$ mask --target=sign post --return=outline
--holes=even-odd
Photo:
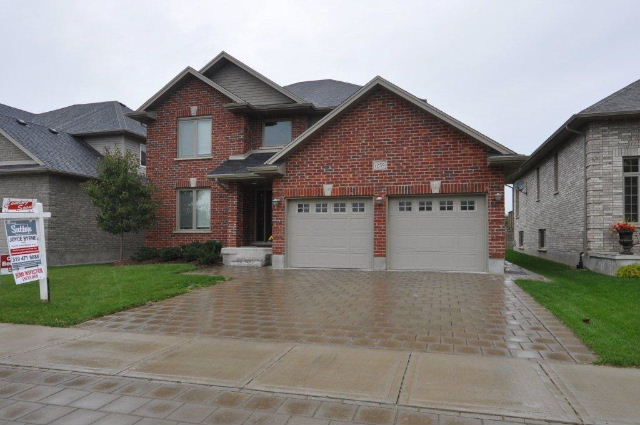
[[[42,204],[30,199],[8,199],[3,200],[3,207],[0,213],[0,221],[5,221],[5,229],[9,251],[9,263],[17,285],[39,279],[40,291],[40,299],[45,302],[49,301],[48,275],[46,253],[46,239],[44,229],[44,218],[51,218],[51,213],[44,212]]]

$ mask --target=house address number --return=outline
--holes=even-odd
[[[373,169],[374,171],[378,171],[387,170],[388,166],[388,162],[385,160],[376,160],[374,161],[373,162]]]

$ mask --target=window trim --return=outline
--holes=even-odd
[[[638,222],[640,219],[640,156],[627,156],[622,158],[622,172],[623,194],[622,192],[623,200],[623,209],[622,214],[625,221],[634,222]],[[636,220],[633,220],[633,212],[627,214],[627,207],[628,207],[626,190],[627,192],[627,178],[635,179],[636,193],[635,197],[636,211]],[[624,162],[629,159],[636,159],[638,162],[638,171],[624,171]]]
[[[212,227],[211,222],[212,216],[211,211],[212,213],[212,197],[211,199],[212,192],[211,188],[201,187],[195,188],[180,188],[176,189],[176,220],[175,233],[211,233]],[[197,227],[186,228],[180,228],[180,192],[193,192],[192,221],[192,226],[196,226]],[[197,225],[197,209],[195,205],[197,198],[197,191],[205,191],[209,192],[209,219],[207,228],[198,228]]]
[[[177,119],[176,136],[176,159],[180,160],[199,159],[205,159],[212,158],[213,146],[213,117],[209,115],[204,115],[206,116],[180,117]],[[209,152],[206,154],[197,155],[197,145],[196,148],[196,156],[180,156],[180,121],[196,121],[200,120],[210,120],[211,124],[211,132],[210,137]],[[197,123],[196,125],[196,145],[198,140]]]
[[[514,202],[515,218],[518,219],[520,215],[520,192],[521,191],[516,188],[514,188],[515,194],[513,198],[514,198]]]
[[[541,193],[540,186],[540,167],[537,167],[535,172],[536,186],[536,201],[540,201],[540,191]]]
[[[145,168],[147,167],[148,160],[147,157],[147,147],[146,143],[140,143],[139,146],[139,163],[140,167]],[[146,164],[142,164],[142,159],[143,147],[144,145],[145,163]]]
[[[286,145],[293,140],[293,122],[294,122],[292,118],[278,118],[276,119],[266,119],[261,121],[262,130],[261,145],[260,143],[261,148],[265,149],[269,149],[278,148]],[[265,145],[266,122],[275,122],[280,122],[287,121],[291,122],[291,131],[290,140],[280,145]]]
[[[558,194],[559,192],[559,153],[555,151],[553,158],[553,184],[554,194]]]

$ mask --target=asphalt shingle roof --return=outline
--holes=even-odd
[[[89,177],[95,177],[99,158],[102,157],[99,153],[74,136],[63,132],[53,133],[48,127],[33,123],[21,124],[15,118],[0,114],[0,127],[10,137],[16,141],[25,149],[38,159],[48,170]]]
[[[266,160],[273,156],[273,153],[258,153],[249,155],[247,158],[240,160],[228,160],[223,163],[214,170],[209,173],[209,176],[233,174],[243,174],[252,172],[247,168],[263,165]]]
[[[300,82],[285,86],[283,87],[296,95],[311,103],[317,107],[335,107],[341,104],[358,90],[362,87],[355,84],[329,79],[322,79],[324,80],[306,81]]]
[[[605,113],[614,113],[640,111],[640,79],[619,90],[580,112],[580,114]]]
[[[8,116],[28,121],[32,120],[36,114],[31,113],[23,110],[6,105],[0,103],[0,115]]]

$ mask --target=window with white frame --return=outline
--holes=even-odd
[[[327,213],[328,211],[328,203],[316,203],[315,206],[315,212],[318,213]]]
[[[363,202],[353,202],[352,205],[352,212],[355,213],[364,213],[365,211],[365,203]]]
[[[518,234],[518,245],[519,247],[523,247],[524,245],[524,231],[519,231]]]
[[[212,134],[212,121],[210,117],[199,117],[197,118],[181,118],[178,122],[178,158],[193,158],[211,156]]]
[[[344,202],[333,203],[333,212],[336,213],[345,213],[346,211],[346,203]]]
[[[558,193],[559,191],[559,158],[558,153],[557,151],[554,155],[553,160],[553,175],[554,193]]]
[[[516,188],[515,190],[514,203],[515,214],[516,218],[519,218],[520,208],[520,190]]]
[[[263,147],[281,146],[289,143],[292,139],[292,120],[273,120],[264,122],[263,137]]]
[[[545,249],[546,247],[546,229],[539,229],[538,232],[538,249]]]
[[[404,212],[408,212],[412,211],[412,202],[410,201],[399,201],[398,208],[399,211]]]
[[[419,211],[432,211],[432,201],[419,201]]]
[[[536,194],[536,201],[539,201],[540,199],[540,168],[536,168],[535,172],[536,186],[535,192]]]
[[[454,207],[453,202],[453,200],[443,200],[439,201],[439,210],[442,211],[453,211]]]
[[[183,230],[201,230],[210,229],[211,213],[211,193],[209,189],[182,189],[178,191],[178,229]]]
[[[625,221],[634,222],[638,222],[638,209],[639,199],[638,179],[640,175],[640,157],[624,157],[623,162],[624,192],[624,217]]]
[[[461,200],[460,203],[460,210],[463,211],[474,211],[475,209],[475,201],[473,200]]]
[[[310,209],[310,204],[306,203],[298,203],[297,206],[297,212],[300,213],[309,213]]]
[[[145,167],[146,167],[147,163],[147,148],[146,144],[141,143],[140,146],[140,156],[139,154],[140,162],[140,166]]]

